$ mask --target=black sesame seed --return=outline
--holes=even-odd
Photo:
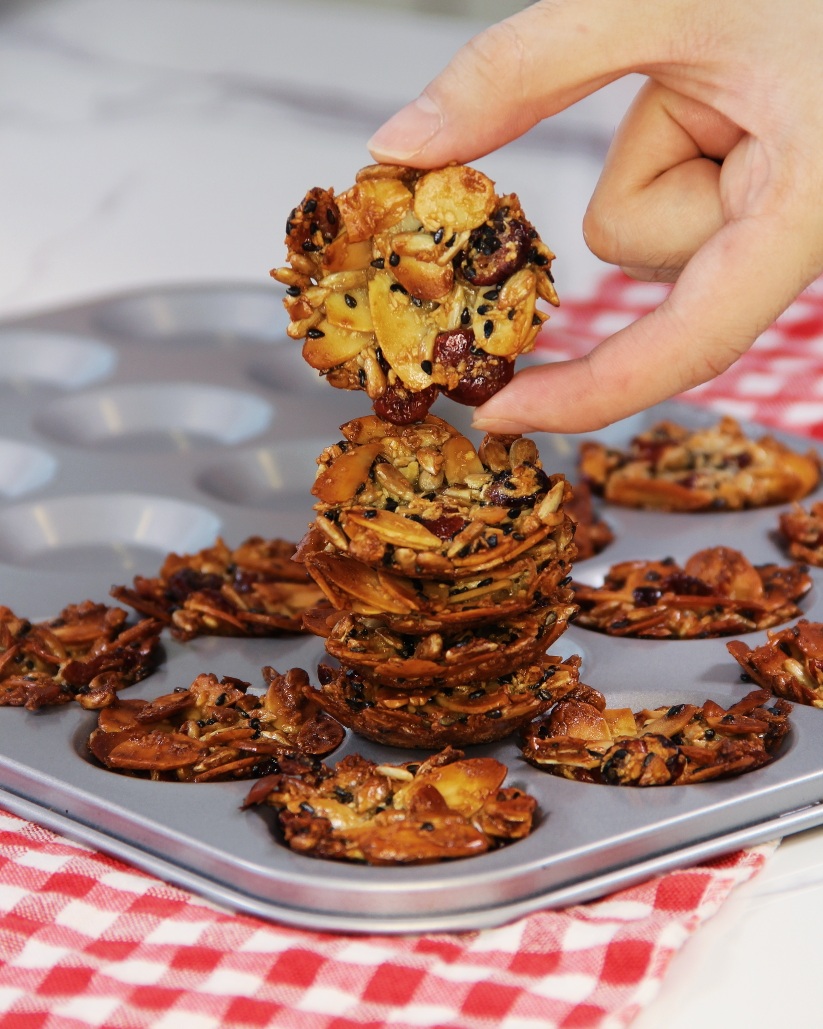
[[[494,324],[491,319],[487,319],[483,326],[483,330],[484,336],[487,340],[492,334],[494,329]]]
[[[492,309],[492,304],[481,304],[477,309],[477,313],[480,315],[485,315],[489,313]]]
[[[347,306],[351,309],[357,308],[357,301],[355,297],[348,293],[344,293],[344,300]]]
[[[463,326],[470,324],[471,320],[471,315],[468,308],[465,306],[461,313],[460,321]]]
[[[428,360],[421,361],[421,368],[425,374],[431,374],[433,370],[433,366],[432,362]]]
[[[380,257],[375,259],[370,262],[371,267],[381,270],[385,267],[384,258]]]
[[[321,249],[319,245],[315,243],[308,239],[305,239],[302,244],[302,251],[310,253],[317,252]]]
[[[310,198],[304,203],[303,208],[304,212],[308,214],[314,213],[317,207],[317,202],[315,198]]]
[[[499,297],[499,290],[495,289],[492,289],[481,295],[487,300],[496,301]]]
[[[434,243],[438,245],[442,242],[444,235],[444,229],[441,227],[436,230],[433,235],[433,239]]]
[[[446,241],[445,245],[447,249],[453,246],[456,241],[456,234],[452,234],[452,236]]]
[[[408,292],[403,285],[398,282],[395,282],[390,285],[390,290],[394,292],[399,292],[405,294],[409,293]]]
[[[308,338],[313,339],[317,339],[322,338],[326,335],[322,330],[315,328],[309,328],[306,334]]]
[[[328,208],[326,212],[326,217],[328,222],[333,225],[337,223],[337,217],[332,208]]]
[[[367,519],[372,519],[376,517],[377,513],[376,509],[368,508],[363,511],[363,517]]]
[[[292,285],[286,289],[286,293],[290,296],[295,297],[300,295],[301,291],[300,287],[296,285]]]
[[[400,264],[400,256],[396,252],[392,252],[389,258],[389,262],[390,266],[395,267]]]

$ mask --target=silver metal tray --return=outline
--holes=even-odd
[[[110,585],[130,583],[135,574],[155,575],[167,552],[190,553],[210,545],[219,533],[233,546],[252,534],[299,539],[312,517],[310,489],[318,453],[339,438],[338,425],[369,410],[365,395],[332,390],[301,361],[300,347],[281,333],[285,320],[277,287],[228,284],[152,288],[0,324],[0,602],[32,620],[55,616],[67,603],[108,599]],[[531,837],[490,855],[416,868],[373,868],[338,864],[295,855],[277,842],[269,814],[240,810],[249,783],[187,784],[155,783],[118,776],[91,763],[84,746],[96,717],[72,705],[38,712],[0,708],[0,805],[229,906],[292,925],[350,932],[455,930],[493,926],[535,909],[578,903],[663,871],[823,822],[823,711],[796,706],[790,740],[772,765],[736,779],[665,789],[606,788],[560,780],[525,764],[514,739],[475,749],[505,761],[515,784],[539,798],[540,820]],[[748,691],[722,639],[681,642],[614,639],[573,627],[551,649],[560,655],[581,654],[583,680],[604,692],[612,706],[643,706],[708,699],[728,704]],[[594,582],[617,560],[634,557],[683,559],[704,546],[726,543],[754,560],[788,562],[774,538],[778,510],[704,515],[668,515],[607,508],[616,541],[601,556],[576,566],[576,577]],[[128,692],[150,698],[188,684],[201,672],[235,676],[262,687],[262,666],[316,668],[323,643],[301,637],[278,640],[199,639],[185,645],[165,639],[166,662],[156,674]],[[666,405],[594,435],[620,442],[664,415],[690,425],[712,423],[717,417],[684,405]],[[536,436],[546,470],[566,472],[572,480],[580,437]],[[331,761],[353,750],[387,762],[420,757],[349,737]],[[813,569],[814,588],[803,603],[806,617],[823,620],[820,571]],[[465,431],[469,412],[447,401],[434,409]],[[805,451],[809,443],[782,437]]]

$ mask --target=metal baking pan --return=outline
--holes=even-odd
[[[369,411],[365,395],[333,390],[302,362],[299,345],[288,339],[277,286],[175,285],[119,295],[0,324],[0,603],[31,619],[54,617],[67,603],[108,599],[111,584],[130,584],[134,574],[155,575],[167,552],[190,553],[212,544],[219,533],[232,546],[253,534],[299,539],[312,517],[310,492],[318,453],[339,438],[339,424]],[[823,823],[823,711],[795,706],[790,739],[772,765],[735,779],[682,787],[642,789],[595,786],[557,779],[523,762],[515,739],[473,749],[507,763],[509,781],[536,796],[540,817],[531,837],[485,856],[420,867],[375,869],[297,856],[276,841],[271,812],[240,810],[250,783],[176,784],[131,779],[99,768],[86,756],[85,742],[96,716],[69,705],[37,712],[0,708],[0,805],[238,910],[298,926],[349,932],[399,932],[473,929],[493,926],[533,910],[585,901],[664,870]],[[725,705],[747,692],[723,639],[687,641],[613,639],[572,626],[551,649],[561,656],[582,655],[582,679],[605,693],[610,705],[638,707],[712,698]],[[685,558],[702,547],[727,543],[754,561],[788,563],[774,537],[778,509],[687,516],[608,508],[604,511],[617,539],[602,555],[575,567],[576,577],[595,582],[612,563],[625,558]],[[186,644],[164,638],[166,661],[157,672],[125,695],[152,697],[189,684],[200,672],[234,676],[262,686],[262,666],[316,668],[323,642],[309,636],[275,640],[198,639]],[[663,416],[691,425],[713,423],[717,416],[688,406],[668,404],[593,435],[619,443]],[[545,468],[574,477],[579,437],[535,435]],[[349,736],[331,761],[351,751],[389,763],[421,757]],[[806,618],[823,620],[820,570],[812,569],[813,588],[802,604]],[[434,410],[465,430],[469,412],[443,400]],[[804,452],[810,443],[775,433]]]

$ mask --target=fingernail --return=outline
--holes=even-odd
[[[472,422],[472,428],[479,431],[490,432],[495,434],[510,435],[521,434],[536,431],[533,426],[516,421],[503,418],[492,417],[475,417]]]
[[[368,148],[375,158],[402,162],[418,154],[437,134],[443,126],[443,114],[437,104],[424,92],[414,101],[404,107],[381,126],[368,142]]]

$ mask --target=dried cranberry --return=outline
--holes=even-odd
[[[632,595],[635,603],[639,607],[645,607],[652,606],[658,602],[662,596],[662,592],[659,588],[648,586],[634,588]]]
[[[437,334],[433,353],[435,362],[443,367],[457,372],[460,378],[456,385],[442,391],[450,400],[469,406],[479,406],[497,392],[511,380],[514,370],[514,362],[485,352],[475,347],[475,337],[472,328],[460,328]]]
[[[440,539],[448,540],[453,538],[468,525],[464,518],[458,515],[448,515],[444,514],[435,519],[421,519],[421,523],[431,532]]]
[[[456,261],[456,268],[465,279],[473,285],[482,287],[501,283],[523,267],[527,261],[534,233],[528,224],[511,216],[509,207],[503,206],[497,210],[488,221],[471,232],[465,251]]]
[[[190,568],[183,567],[171,575],[168,579],[165,592],[169,599],[175,602],[183,602],[191,593],[206,590],[219,591],[223,581],[218,575],[199,572]]]
[[[679,595],[708,596],[712,595],[715,591],[710,585],[703,580],[682,572],[677,572],[665,578],[661,584],[661,590]]]
[[[412,391],[401,385],[388,386],[384,393],[373,401],[373,409],[379,417],[394,424],[403,425],[423,420],[437,397],[438,391],[437,386],[431,386],[417,392]]]
[[[548,477],[542,469],[532,465],[522,464],[512,471],[503,471],[495,475],[483,492],[483,498],[488,503],[508,508],[533,505],[542,496],[546,493],[550,485]]]

